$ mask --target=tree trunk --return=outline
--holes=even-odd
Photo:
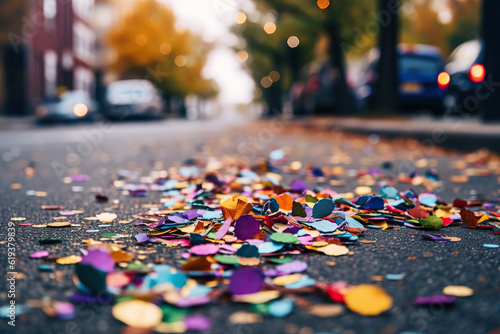
[[[327,24],[326,28],[328,36],[330,40],[330,55],[333,67],[338,70],[338,77],[333,87],[333,96],[337,99],[338,103],[336,103],[338,109],[343,112],[351,112],[354,107],[353,101],[347,83],[347,77],[345,67],[345,62],[343,52],[341,46],[339,34],[339,28],[335,21],[332,18]],[[329,6],[333,8],[335,6]]]
[[[378,64],[378,76],[375,88],[375,108],[385,111],[391,111],[397,108],[398,84],[397,54],[398,32],[398,19],[400,7],[400,0],[379,0],[379,34],[379,44],[380,58]]]
[[[498,18],[498,13],[500,13],[500,1],[496,0],[483,0],[482,27],[482,36],[485,48],[484,53],[485,81],[491,82],[492,90],[490,96],[483,101],[483,119],[489,121],[493,120],[498,121],[500,120],[500,90],[499,86],[500,80],[500,44],[498,41],[498,37],[500,34],[500,21]]]

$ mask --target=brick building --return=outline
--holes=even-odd
[[[32,113],[34,105],[44,98],[55,96],[63,90],[84,90],[94,94],[95,88],[94,71],[95,35],[91,27],[91,21],[93,17],[94,0],[24,0],[25,8],[23,18],[18,21],[21,26],[16,33],[10,32],[7,37],[9,43],[3,47],[3,69],[8,68],[13,63],[19,65],[13,74],[19,79],[11,85],[12,72],[7,76],[4,69],[3,82],[0,86],[4,91],[3,96],[8,96],[10,91],[22,92],[24,103],[18,99],[17,104],[3,98],[3,113],[13,114]]]

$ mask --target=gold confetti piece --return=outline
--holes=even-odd
[[[45,197],[47,196],[47,192],[40,191],[36,191],[35,194],[35,196],[40,197]]]
[[[359,314],[367,316],[374,316],[391,309],[393,301],[391,297],[382,288],[375,285],[361,284],[349,290],[344,298],[346,304],[349,309]]]
[[[384,279],[384,276],[379,275],[375,275],[371,277],[371,280],[374,281],[384,281],[385,277]]]
[[[466,175],[454,175],[450,176],[450,181],[456,183],[467,183],[469,181],[469,177]]]
[[[36,225],[32,225],[32,227],[40,228],[44,227],[48,227],[44,224],[38,224]]]
[[[238,264],[242,265],[243,266],[258,266],[260,263],[260,258],[255,257],[253,258],[238,257]]]
[[[287,284],[296,282],[300,280],[302,276],[302,274],[296,273],[297,274],[293,274],[281,276],[277,277],[272,280],[273,284],[280,286],[284,286]]]
[[[86,217],[82,219],[87,220],[88,220],[95,221],[93,220],[98,220],[100,219],[94,216],[91,217]]]
[[[238,311],[231,314],[228,319],[229,323],[230,323],[234,325],[241,325],[252,324],[262,322],[262,317],[260,314],[243,311]]]
[[[332,261],[326,261],[325,263],[330,266],[335,266],[336,264],[336,262]]]
[[[342,305],[338,304],[317,304],[309,307],[307,310],[309,314],[314,316],[328,318],[332,317],[336,317],[344,313],[344,308]]]
[[[183,321],[176,321],[178,322],[174,322],[166,323],[168,322],[163,322],[159,324],[155,327],[155,331],[161,333],[183,333],[187,331],[187,327]]]
[[[121,220],[117,223],[123,224],[127,224],[131,222],[130,220]]]
[[[473,289],[470,288],[466,286],[453,286],[449,285],[451,286],[446,286],[443,290],[443,294],[448,295],[459,297],[465,297],[472,296],[474,292]]]
[[[273,290],[268,290],[264,291],[261,291],[256,293],[241,295],[233,295],[232,297],[233,301],[238,302],[248,303],[255,304],[259,304],[268,302],[279,297],[280,295],[279,291]]]
[[[358,242],[367,244],[376,243],[376,241],[374,240],[358,240]]]
[[[80,214],[84,212],[84,210],[71,210],[71,212],[73,212],[75,214]]]
[[[10,189],[22,189],[22,184],[20,183],[13,183],[12,185],[11,183]]]
[[[322,247],[315,249],[319,252],[321,252],[327,255],[334,256],[338,256],[345,255],[349,253],[349,249],[345,246],[338,245],[332,244],[327,245],[329,246]]]
[[[115,219],[117,218],[117,215],[113,213],[104,212],[96,216],[96,218],[103,223],[110,223]]]
[[[371,187],[365,186],[359,186],[355,188],[355,193],[360,196],[365,195],[371,194],[372,192],[372,191]]]
[[[56,260],[57,263],[62,265],[66,265],[79,263],[82,259],[82,257],[75,255],[71,255],[69,256],[60,258]]]
[[[453,237],[443,236],[443,238],[445,238],[453,242],[457,242],[462,240],[462,239],[457,237]]]
[[[24,221],[27,219],[24,217],[13,217],[12,216],[11,221]]]
[[[115,250],[117,251],[112,251],[110,254],[111,257],[115,263],[120,262],[130,262],[134,259],[134,255],[131,253],[121,250]]]
[[[121,302],[113,306],[112,311],[113,316],[118,320],[133,328],[153,328],[161,323],[163,316],[162,310],[156,305],[152,303],[139,300],[131,300],[127,301]]]
[[[71,223],[69,222],[54,222],[46,224],[47,227],[58,228],[67,227],[71,226]]]

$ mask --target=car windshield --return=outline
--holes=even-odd
[[[144,100],[148,95],[148,91],[144,89],[125,89],[121,90],[117,89],[110,89],[108,92],[108,99],[113,102],[129,103],[140,102]]]
[[[404,55],[399,58],[399,70],[403,72],[411,72],[423,74],[433,74],[440,71],[442,66],[441,61],[438,59],[430,57],[413,55]]]

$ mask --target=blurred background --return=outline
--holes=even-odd
[[[489,70],[493,73],[496,63],[488,67],[484,52],[489,40],[495,40],[497,33],[485,34],[487,4],[480,0],[353,0],[349,1],[309,0],[5,0],[0,3],[0,114],[4,120],[9,116],[31,116],[38,121],[96,119],[160,118],[167,117],[208,118],[230,113],[243,113],[266,116],[283,113],[294,116],[331,115],[404,115],[410,112],[421,112],[442,115],[468,113],[495,120],[499,114],[487,106],[489,100],[495,106],[493,85],[484,85]],[[489,53],[494,58],[494,46]]]

